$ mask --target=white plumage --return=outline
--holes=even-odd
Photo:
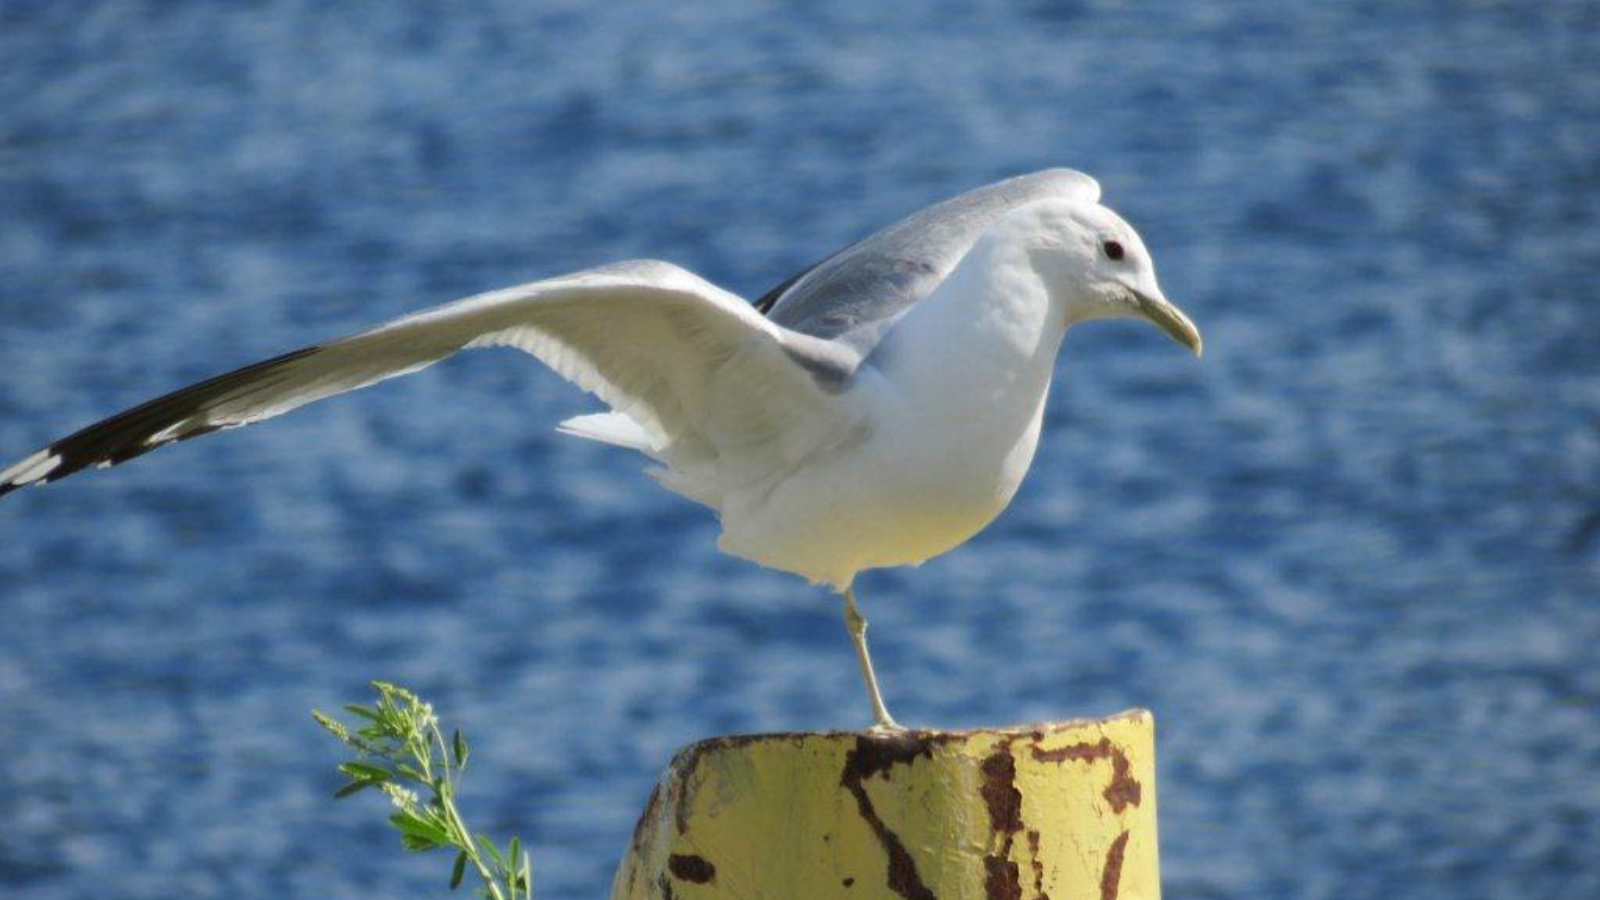
[[[1200,335],[1160,293],[1148,255],[1134,230],[1099,202],[1099,186],[1079,172],[1051,170],[989,186],[930,208],[828,258],[752,305],[681,268],[655,260],[622,263],[475,296],[390,322],[370,331],[249,366],[151,401],[63,439],[0,472],[0,494],[91,467],[116,464],[171,442],[271,418],[311,402],[422,369],[467,347],[510,346],[528,352],[611,409],[561,422],[563,432],[646,454],[661,485],[719,511],[722,550],[840,590],[880,727],[895,727],[878,695],[851,586],[860,570],[918,563],[960,545],[1008,505],[1032,461],[1058,348],[1068,326],[1091,318],[1146,317],[1198,352]]]

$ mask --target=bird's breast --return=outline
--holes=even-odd
[[[900,322],[864,365],[840,402],[852,404],[853,420],[862,423],[861,437],[808,459],[770,489],[741,496],[723,507],[724,550],[837,587],[847,585],[857,572],[872,568],[917,564],[959,546],[988,525],[1012,500],[1033,460],[1056,353],[1064,329],[1042,294],[1030,293],[1026,282],[986,281],[986,271],[953,278]]]
[[[884,435],[876,451],[882,454],[882,502],[887,514],[927,528],[926,542],[939,546],[938,553],[965,541],[999,515],[1013,499],[1031,464],[1038,443],[1048,384],[1034,391],[996,396],[986,403],[941,410],[939,403],[912,404]]]
[[[870,417],[874,424],[863,438],[803,468],[769,491],[723,508],[723,547],[727,552],[835,586],[848,585],[855,574],[866,569],[919,564],[963,544],[995,519],[1012,500],[1030,465],[1038,442],[1046,391],[1041,390],[1016,402],[981,410],[941,408],[939,404],[906,405],[886,397],[894,409],[879,409]]]

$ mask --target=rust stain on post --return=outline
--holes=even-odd
[[[1016,763],[1008,741],[983,761],[981,768],[985,780],[981,791],[989,815],[991,827],[996,833],[1008,835],[1016,833],[1022,826],[1021,814],[1022,796],[1015,786],[1016,774]]]
[[[1123,831],[1108,850],[1105,864],[1102,873],[1100,887],[1101,900],[1116,900],[1119,892],[1124,856],[1129,837],[1129,832]]]
[[[1026,834],[1030,857],[1030,864],[1034,878],[1034,890],[1036,900],[1050,900],[1049,894],[1044,889],[1044,867],[1040,857],[1040,840],[1041,836],[1039,830],[1029,829]]]
[[[984,858],[986,872],[985,893],[987,900],[1022,900],[1022,891],[1019,868],[1016,863],[990,854]]]
[[[855,749],[847,755],[840,783],[854,797],[860,815],[875,835],[888,857],[887,887],[907,900],[936,900],[935,894],[922,882],[914,860],[897,834],[886,825],[876,811],[864,785],[866,779],[881,772],[887,781],[894,764],[908,764],[920,756],[931,758],[931,742],[908,734],[882,738],[863,736],[857,738]]]
[[[1102,738],[1096,743],[1081,743],[1045,751],[1037,743],[1040,736],[1036,736],[1032,751],[1034,759],[1041,762],[1092,761],[1109,758],[1113,764],[1113,778],[1103,794],[1114,810],[1120,814],[1130,805],[1137,806],[1141,802],[1142,786],[1131,774],[1131,763],[1124,751],[1116,746],[1107,738]]]
[[[1021,900],[1020,869],[1011,857],[1015,834],[1022,829],[1022,795],[1016,786],[1016,761],[1010,747],[1010,741],[1001,741],[996,750],[983,760],[981,769],[984,779],[980,792],[986,805],[992,831],[1002,839],[1000,851],[984,856],[986,874],[985,889],[987,900]]]
[[[704,884],[714,881],[716,873],[715,865],[700,855],[671,854],[668,860],[668,868],[673,876],[681,880],[699,884]]]

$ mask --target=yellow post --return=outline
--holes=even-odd
[[[695,900],[703,898],[783,900],[1157,900],[1160,896],[1155,802],[1154,721],[1149,712],[1138,710],[1103,719],[954,732],[918,730],[884,737],[865,733],[798,733],[714,738],[694,745],[677,754],[647,804],[613,885],[612,900]]]

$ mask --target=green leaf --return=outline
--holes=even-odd
[[[420,839],[436,845],[447,845],[452,843],[447,832],[435,825],[407,812],[402,811],[390,816],[390,822],[406,836]]]
[[[491,839],[487,836],[483,834],[478,834],[476,838],[479,845],[495,864],[497,868],[502,869],[507,868],[504,858]]]
[[[531,893],[531,859],[525,850],[521,855],[517,871],[514,878],[515,887],[521,891],[525,897]]]
[[[462,851],[457,853],[449,885],[450,890],[456,890],[460,885],[463,879],[468,858],[466,851]]]
[[[381,716],[375,711],[368,707],[357,704],[345,704],[344,709],[351,713],[375,722],[378,722],[382,720]]]
[[[403,847],[409,852],[423,852],[435,849],[440,845],[428,839],[409,834],[402,834],[401,837]]]
[[[519,837],[514,835],[510,840],[507,851],[506,856],[508,864],[503,867],[514,874],[517,865],[522,856],[521,846]]]
[[[380,783],[389,780],[392,776],[387,769],[367,763],[353,761],[342,764],[337,768],[340,772],[347,775],[353,779]]]
[[[461,731],[458,729],[453,732],[453,748],[455,757],[456,765],[459,768],[465,765],[469,753],[469,749],[465,737]]]
[[[345,785],[335,792],[333,796],[336,800],[344,799],[364,789],[376,786],[379,782],[372,780],[357,780]]]

